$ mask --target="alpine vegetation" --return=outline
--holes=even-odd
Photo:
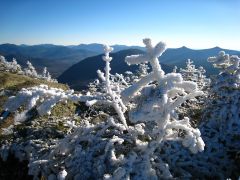
[[[204,75],[206,72],[206,70],[201,66],[198,68],[196,68],[192,61],[189,58],[186,62],[186,69],[180,68],[180,72],[182,75],[184,80],[187,80],[195,82],[198,84],[198,88],[201,89],[206,88],[208,87],[210,83],[210,79],[206,78],[206,76]]]
[[[30,63],[32,62],[27,61],[27,68],[24,69],[24,73],[28,76],[36,78],[37,76],[38,78],[38,75],[35,69],[35,67]]]
[[[239,139],[240,129],[240,108],[239,69],[240,69],[239,64],[240,58],[235,55],[230,56],[222,51],[215,57],[209,57],[208,61],[213,63],[215,67],[220,69],[220,74],[212,78],[210,86],[208,90],[208,100],[206,102],[199,128],[206,146],[204,151],[192,157],[189,153],[183,151],[179,152],[176,152],[171,149],[161,154],[167,161],[170,167],[172,166],[178,169],[176,173],[179,173],[179,169],[185,171],[184,177],[192,178],[193,177],[197,177],[201,179],[212,178],[221,179],[225,179],[228,177],[239,177],[239,159],[238,155],[240,151],[240,143]],[[178,146],[174,143],[169,144],[169,146]]]
[[[189,81],[191,81],[197,83],[198,87],[199,90],[203,91],[203,95],[200,96],[194,99],[189,100],[185,102],[177,109],[178,113],[182,116],[186,116],[187,115],[194,118],[191,122],[192,125],[195,126],[200,123],[201,119],[200,113],[201,114],[202,113],[205,103],[208,98],[207,99],[211,80],[205,76],[206,70],[201,66],[197,68],[195,66],[192,61],[189,58],[186,62],[186,67],[184,68],[180,68],[179,73],[181,73],[184,80]],[[176,68],[175,66],[174,71],[178,70]]]
[[[22,70],[22,67],[17,63],[16,59],[12,58],[14,59],[10,62],[6,61],[5,57],[0,55],[0,72],[8,72],[15,73],[21,75],[23,75],[34,78],[48,80],[46,81],[53,82],[57,82],[57,80],[52,78],[49,72],[48,72],[46,67],[44,67],[43,72],[40,74],[38,74],[35,68],[30,61],[27,61],[27,67]]]
[[[110,66],[110,62],[112,59],[109,55],[110,52],[114,49],[106,45],[104,48],[105,54],[105,56],[103,56],[103,59],[106,63],[105,70],[105,74],[103,73],[99,70],[97,72],[99,76],[100,79],[104,82],[105,86],[106,95],[110,97],[105,99],[111,99],[106,101],[106,102],[111,104],[114,108],[118,115],[120,119],[120,120],[126,128],[128,128],[127,125],[126,120],[124,116],[124,113],[127,109],[125,105],[123,103],[120,97],[119,91],[121,90],[119,86],[111,84],[110,77],[110,70],[111,70]],[[88,102],[89,106],[93,104]]]
[[[220,74],[216,77],[212,83],[211,94],[211,100],[209,105],[209,109],[206,113],[206,115],[209,115],[209,122],[204,125],[208,125],[207,126],[211,125],[211,130],[215,129],[218,133],[216,135],[221,141],[225,143],[225,148],[228,148],[229,151],[235,151],[239,150],[240,146],[238,137],[240,133],[240,113],[239,115],[240,109],[240,65],[239,67],[240,59],[238,56],[234,55],[230,56],[221,51],[217,57],[209,57],[208,61],[212,62],[214,66],[220,69]]]
[[[25,89],[25,88],[18,92],[16,96],[9,97],[9,98],[5,105],[5,109],[6,111],[15,112],[18,114],[17,112],[20,106],[21,107],[25,107],[23,112],[21,112],[21,114],[25,114],[35,107],[39,115],[42,116],[46,114],[50,115],[51,114],[51,110],[57,103],[61,102],[65,102],[68,100],[70,100],[74,102],[85,102],[88,100],[90,100],[94,98],[90,96],[85,96],[81,94],[74,94],[74,90],[71,90],[65,91],[61,89],[48,87],[47,85],[39,85],[41,86],[37,86]],[[19,118],[15,120],[19,121]],[[21,117],[26,117],[25,115]]]
[[[124,89],[119,84],[110,81],[110,64],[111,58],[108,53],[113,49],[105,45],[105,55],[102,59],[106,62],[105,73],[98,71],[99,76],[103,84],[103,92],[98,94],[94,100],[86,100],[87,106],[94,106],[100,103],[103,110],[111,105],[116,113],[111,112],[106,119],[99,123],[92,123],[87,120],[83,120],[81,125],[71,134],[68,135],[53,147],[51,147],[51,153],[47,153],[31,162],[29,166],[31,174],[35,175],[40,171],[35,168],[40,168],[45,177],[50,176],[49,172],[54,170],[54,174],[58,174],[62,172],[55,168],[56,164],[66,171],[69,178],[82,179],[94,178],[99,179],[146,179],[169,178],[174,177],[167,164],[159,155],[166,141],[177,141],[182,143],[183,147],[179,147],[178,151],[185,147],[189,149],[193,154],[204,150],[204,144],[199,130],[195,129],[190,126],[189,118],[185,117],[179,121],[175,109],[187,100],[203,94],[198,89],[196,83],[187,81],[183,81],[181,74],[173,73],[165,74],[160,65],[157,59],[165,50],[165,44],[161,42],[153,47],[150,39],[143,39],[147,49],[147,54],[143,55],[137,55],[126,57],[126,62],[130,64],[146,62],[150,62],[153,71],[143,77],[137,82]]]
[[[21,66],[17,63],[16,59],[14,59],[10,62],[6,61],[5,57],[0,55],[0,71],[5,71],[9,72],[22,74],[23,72]]]
[[[172,73],[165,74],[161,67],[159,59],[166,49],[165,43],[160,42],[154,47],[150,39],[144,39],[143,41],[147,53],[127,56],[124,61],[129,65],[139,65],[139,73],[126,72],[125,77],[121,74],[111,74],[111,53],[113,48],[105,45],[102,59],[105,63],[105,68],[96,72],[100,78],[89,84],[89,91],[75,92],[71,90],[64,90],[43,85],[23,89],[13,96],[8,98],[4,106],[5,110],[15,115],[14,123],[3,131],[2,135],[16,137],[1,144],[0,153],[2,158],[6,160],[9,152],[13,152],[17,158],[28,160],[29,174],[33,175],[35,179],[116,179],[163,179],[218,178],[223,179],[237,176],[238,167],[233,157],[240,149],[239,137],[240,131],[239,111],[240,103],[239,83],[240,85],[239,57],[227,55],[220,51],[219,56],[209,58],[209,61],[214,62],[214,66],[221,69],[220,74],[212,79],[210,86],[204,74],[205,70],[200,66],[197,70],[190,60],[188,60],[186,69],[181,69],[178,74],[176,66]],[[79,104],[80,108],[72,117],[52,117],[52,110],[62,102],[67,109],[68,100]],[[194,106],[201,108],[201,113],[198,118],[183,110],[194,110]],[[28,133],[29,137],[19,137],[20,126],[30,124],[24,134]],[[36,72],[29,62],[27,72],[32,75]],[[50,77],[44,68],[42,76],[47,82]],[[37,118],[28,115],[32,110],[39,114]],[[50,127],[62,129],[54,134]],[[208,101],[204,102],[204,96],[209,96]],[[9,115],[5,115],[3,120],[7,119]],[[42,136],[38,134],[41,128]],[[39,123],[43,126],[39,129]]]
[[[210,99],[203,117],[208,121],[202,124],[200,128],[204,130],[205,140],[209,145],[207,152],[210,159],[214,159],[218,167],[214,169],[214,165],[209,169],[210,173],[214,172],[219,176],[223,178],[232,174],[239,172],[239,162],[236,161],[237,155],[240,151],[240,143],[239,139],[240,131],[240,65],[239,67],[240,59],[238,56],[234,55],[231,56],[222,51],[216,57],[212,57],[208,58],[208,61],[213,63],[215,67],[220,69],[220,73],[212,80],[210,93]],[[218,165],[216,161],[220,162]]]

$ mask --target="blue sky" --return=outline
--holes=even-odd
[[[154,42],[165,41],[169,47],[176,47],[185,46],[195,49],[200,49],[218,46],[225,48],[240,50],[240,0],[143,0],[0,0],[0,43],[31,44],[39,44],[48,43],[66,45],[71,45],[83,43],[98,43],[117,44],[138,45],[142,45],[142,38],[147,37],[152,38]]]

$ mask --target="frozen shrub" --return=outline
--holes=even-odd
[[[38,78],[46,80],[50,82],[57,82],[57,80],[52,78],[49,72],[48,73],[46,66],[45,68],[44,66],[43,71],[41,75],[38,75]]]
[[[37,177],[40,173],[45,177],[56,179],[167,179],[177,178],[184,179],[201,179],[212,178],[225,179],[229,177],[235,177],[233,172],[239,172],[231,156],[240,149],[239,136],[240,131],[239,114],[240,110],[239,75],[239,57],[226,55],[223,51],[216,57],[212,57],[208,59],[221,69],[221,73],[213,80],[211,85],[212,89],[209,94],[209,105],[204,112],[203,121],[198,128],[192,128],[189,117],[180,117],[178,111],[183,104],[203,95],[198,86],[200,80],[205,78],[205,70],[199,66],[197,70],[191,61],[187,61],[187,69],[181,70],[183,74],[176,73],[176,67],[173,73],[165,74],[159,63],[159,58],[167,46],[162,41],[153,47],[150,39],[143,39],[147,52],[140,55],[127,56],[125,60],[129,65],[140,64],[140,69],[137,75],[127,72],[125,77],[120,74],[112,75],[110,65],[112,58],[108,55],[113,49],[108,46],[104,46],[105,55],[102,57],[106,64],[104,71],[97,71],[100,80],[95,81],[89,85],[89,90],[85,95],[42,86],[24,89],[8,101],[6,107],[11,111],[15,111],[20,106],[25,106],[26,111],[34,107],[42,114],[50,113],[51,108],[58,102],[68,100],[85,102],[88,107],[105,109],[112,107],[111,112],[98,121],[93,121],[93,115],[82,119],[79,126],[68,120],[67,123],[73,132],[66,134],[64,138],[52,141],[50,146],[45,146],[41,154],[31,154],[29,162],[29,173]],[[3,146],[0,154],[5,158],[8,147]],[[31,147],[19,147],[23,151],[32,152]],[[41,76],[46,77],[46,68]],[[151,72],[148,72],[148,63],[151,67]],[[12,132],[8,128],[5,132]],[[95,117],[101,115],[100,111]]]
[[[52,78],[49,72],[48,73],[46,66],[43,70],[42,74],[38,74],[34,66],[30,63],[32,62],[27,61],[27,68],[23,69],[25,70],[23,72],[21,66],[17,63],[16,59],[12,58],[14,59],[10,62],[6,61],[5,57],[4,56],[0,56],[0,71],[11,72],[11,73],[15,73],[19,74],[24,75],[35,78],[42,79],[52,82],[57,82],[57,80]]]
[[[210,82],[210,79],[206,78],[206,76],[204,75],[206,72],[206,70],[201,66],[198,68],[196,68],[192,61],[189,58],[186,62],[186,68],[184,69],[180,68],[180,73],[181,73],[184,80],[187,80],[195,82],[198,84],[199,89],[205,89],[209,86]]]
[[[5,105],[5,109],[6,111],[15,112],[17,111],[19,107],[24,106],[25,113],[35,107],[40,115],[51,114],[51,109],[59,102],[64,102],[68,100],[70,100],[74,102],[79,102],[77,101],[84,102],[85,102],[94,98],[90,96],[85,96],[81,94],[74,94],[74,91],[72,90],[65,91],[61,89],[48,87],[47,85],[39,85],[41,86],[37,86],[29,88],[24,88],[20,91],[18,92],[16,96],[13,96],[9,98]]]
[[[30,63],[32,62],[27,61],[27,68],[24,69],[24,74],[27,76],[35,78],[38,78],[38,75],[36,69],[35,71],[35,67]]]
[[[44,168],[45,173],[54,168],[57,164],[66,168],[69,178],[81,179],[87,179],[91,178],[100,179],[146,179],[173,178],[174,174],[170,171],[168,164],[164,161],[159,153],[164,149],[164,144],[169,141],[180,142],[194,154],[203,151],[204,145],[200,131],[191,127],[187,116],[183,119],[179,120],[175,110],[179,106],[188,99],[193,98],[202,94],[197,88],[197,84],[183,80],[181,74],[174,73],[166,74],[162,70],[157,58],[165,51],[165,44],[161,42],[155,47],[151,46],[151,39],[145,39],[144,42],[148,52],[144,55],[136,55],[126,57],[126,62],[130,64],[150,62],[153,71],[141,77],[139,81],[129,86],[121,86],[110,80],[110,64],[111,58],[108,53],[113,49],[105,45],[105,55],[102,59],[106,62],[105,73],[98,70],[98,74],[102,82],[103,87],[101,92],[97,93],[94,99],[86,102],[90,106],[99,103],[103,106],[113,106],[116,113],[114,116],[109,116],[106,120],[96,124],[92,124],[87,120],[83,121],[81,126],[63,139],[54,147],[50,154],[47,154],[41,158],[46,163],[38,165]],[[165,147],[166,150],[172,148],[176,151],[182,152],[183,147]],[[30,169],[33,167],[34,161],[30,164]],[[142,96],[145,98],[134,98],[137,96]],[[126,113],[128,113],[129,122],[127,120]],[[156,81],[152,87],[150,83]],[[124,102],[120,99],[124,97]],[[123,104],[126,103],[127,107]]]
[[[239,165],[234,159],[240,148],[239,133],[240,135],[240,118],[239,114],[240,110],[240,100],[239,77],[238,75],[239,71],[239,62],[240,58],[236,56],[230,56],[222,51],[217,56],[208,58],[208,61],[213,63],[215,67],[220,69],[220,73],[211,79],[211,88],[208,94],[208,103],[205,108],[202,121],[199,127],[202,133],[202,137],[206,145],[205,151],[203,153],[197,154],[193,157],[185,151],[178,152],[178,158],[170,155],[173,153],[172,149],[162,155],[164,159],[175,159],[173,160],[167,160],[170,166],[177,166],[178,169],[184,169],[186,175],[190,177],[197,177],[203,179],[210,178],[221,179],[225,179],[229,177],[238,178],[239,174]],[[171,146],[177,146],[177,144],[171,144]]]
[[[4,71],[8,72],[21,74],[23,73],[21,67],[17,62],[16,59],[12,58],[14,59],[10,62],[6,61],[5,57],[4,56],[0,56],[0,71]]]

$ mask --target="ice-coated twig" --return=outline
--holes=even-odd
[[[105,56],[103,56],[103,59],[106,63],[105,69],[105,73],[104,73],[99,70],[97,72],[99,76],[99,77],[105,84],[104,83],[105,87],[107,96],[110,96],[111,105],[112,105],[117,113],[120,120],[126,128],[128,128],[124,114],[124,113],[127,109],[125,105],[124,105],[120,96],[120,95],[113,91],[113,88],[117,88],[118,87],[114,87],[111,83],[110,76],[110,72],[111,68],[110,67],[110,63],[112,59],[113,58],[109,56],[109,54],[112,50],[113,52],[113,48],[106,45],[104,46]]]
[[[51,114],[51,109],[59,102],[64,102],[68,100],[75,102],[84,102],[93,100],[93,96],[89,96],[80,94],[74,94],[74,91],[72,90],[65,91],[61,89],[48,87],[47,85],[39,85],[41,86],[37,86],[29,88],[24,88],[20,91],[18,92],[16,96],[13,96],[9,98],[4,107],[7,111],[14,112],[21,106],[25,105],[25,110],[27,111],[31,110],[34,106],[38,106],[36,108],[39,114],[42,115],[47,114]]]

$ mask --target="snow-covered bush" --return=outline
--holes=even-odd
[[[39,76],[36,70],[35,69],[35,68],[32,64],[31,62],[27,61],[27,68],[24,69],[24,74],[27,76],[35,78],[38,78]]]
[[[197,81],[198,77],[198,69],[196,69],[194,63],[193,65],[193,60],[192,62],[189,58],[186,62],[186,68],[184,69],[180,68],[180,72],[182,75],[184,79],[190,80]]]
[[[181,73],[184,80],[192,81],[197,83],[198,84],[198,88],[202,90],[202,89],[206,89],[209,85],[210,83],[210,79],[206,78],[206,76],[204,75],[206,72],[206,70],[201,66],[198,68],[196,68],[192,61],[189,58],[186,62],[186,69],[180,68],[180,73]]]
[[[237,154],[240,149],[240,141],[239,137],[240,131],[240,80],[240,68],[239,64],[240,62],[240,58],[236,55],[231,56],[223,51],[220,51],[218,56],[208,58],[208,61],[213,63],[214,67],[218,68],[220,71],[219,75],[212,79],[209,102],[205,112],[204,117],[207,121],[201,125],[205,138],[205,140],[209,147],[208,146],[207,152],[211,159],[215,158],[211,170],[209,173],[213,172],[213,166],[217,171],[218,175],[223,178],[231,176],[236,176],[240,166],[234,160]]]
[[[212,83],[214,84],[213,90],[224,89],[224,87],[233,88],[239,88],[240,80],[240,72],[239,68],[240,58],[236,55],[229,56],[229,54],[225,54],[225,52],[224,51],[220,51],[217,57],[212,57],[208,58],[208,61],[213,63],[214,67],[218,68],[220,71],[220,73],[216,80]]]
[[[15,73],[19,74],[24,75],[35,78],[42,79],[46,80],[50,82],[57,82],[57,80],[52,78],[49,72],[48,72],[46,67],[44,67],[42,74],[38,74],[35,68],[31,63],[32,62],[27,61],[27,68],[23,68],[25,69],[23,71],[22,68],[17,62],[15,58],[10,62],[6,61],[5,57],[0,55],[0,71]]]
[[[17,62],[16,59],[12,58],[14,59],[10,62],[6,61],[5,57],[4,56],[0,56],[0,71],[4,71],[9,72],[21,74],[23,73],[21,67]]]
[[[238,74],[240,69],[239,64],[240,57],[234,56],[230,56],[221,51],[217,57],[212,57],[208,58],[208,61],[213,63],[215,67],[220,68],[220,73],[211,79],[211,88],[208,94],[208,103],[205,108],[202,118],[203,120],[199,126],[203,139],[206,145],[206,147],[203,153],[197,154],[193,157],[187,152],[182,151],[178,153],[178,158],[170,155],[175,152],[171,149],[167,152],[163,153],[162,157],[168,161],[170,167],[172,166],[176,168],[185,170],[185,175],[190,178],[195,177],[202,179],[210,178],[219,179],[225,179],[230,177],[234,178],[238,178],[239,174],[239,165],[235,159],[240,149],[240,142],[239,138],[240,130],[240,97],[239,78]],[[177,144],[169,143],[168,146],[178,146]],[[169,158],[175,160],[168,160]]]
[[[52,78],[49,72],[48,72],[46,67],[44,67],[43,70],[42,74],[38,75],[38,78],[46,80],[50,82],[57,82],[57,80]]]
[[[221,69],[221,73],[213,80],[211,85],[212,89],[209,94],[209,105],[204,112],[199,128],[192,128],[190,118],[179,116],[179,110],[184,104],[204,94],[199,89],[197,80],[191,79],[185,80],[189,77],[204,79],[204,68],[196,69],[190,60],[186,70],[181,69],[182,73],[176,73],[176,67],[173,73],[165,74],[159,63],[159,58],[165,50],[166,46],[162,41],[154,47],[149,39],[143,39],[147,52],[141,55],[126,56],[125,61],[129,64],[140,64],[140,69],[137,75],[127,72],[125,77],[120,74],[112,75],[110,65],[112,58],[108,55],[113,49],[108,46],[104,47],[105,54],[103,58],[106,64],[104,71],[97,71],[100,80],[95,81],[89,85],[89,91],[85,94],[74,94],[73,90],[65,91],[54,88],[50,88],[44,85],[21,90],[15,97],[10,98],[5,107],[10,111],[17,111],[19,107],[24,107],[25,113],[35,107],[40,115],[50,114],[52,107],[59,102],[63,102],[67,100],[84,103],[93,110],[98,111],[95,116],[82,117],[80,125],[76,126],[74,121],[66,121],[71,130],[61,139],[51,139],[46,143],[42,140],[32,140],[25,143],[13,144],[12,148],[20,157],[29,157],[29,174],[36,176],[41,175],[49,179],[169,179],[173,178],[188,179],[201,179],[212,178],[225,179],[229,177],[234,177],[234,172],[238,170],[231,156],[240,149],[239,137],[240,131],[239,111],[240,103],[239,57],[227,55],[221,51],[218,57],[208,58],[215,66]],[[0,151],[1,155],[5,157],[9,147],[4,145]],[[46,68],[41,77],[48,77]],[[151,67],[151,72],[148,72],[148,63]],[[17,118],[21,120],[21,113]],[[11,133],[11,129],[4,130]],[[198,104],[199,100],[194,102]],[[189,75],[191,73],[196,75]]]
[[[162,70],[157,58],[165,51],[165,44],[161,42],[155,47],[152,47],[150,39],[145,39],[144,42],[148,52],[144,55],[137,55],[126,57],[126,62],[132,64],[146,62],[150,62],[153,71],[143,77],[137,82],[129,86],[120,86],[119,83],[115,84],[110,77],[110,64],[111,58],[108,53],[113,49],[105,45],[105,55],[102,59],[106,62],[105,73],[98,70],[98,74],[103,84],[103,91],[96,94],[94,99],[86,102],[87,105],[92,106],[99,103],[103,106],[107,106],[111,105],[116,113],[110,116],[101,122],[96,124],[86,120],[82,120],[82,125],[73,132],[60,141],[51,151],[40,158],[41,159],[31,161],[30,166],[30,170],[34,175],[35,168],[41,168],[44,175],[49,177],[50,171],[54,171],[55,175],[61,171],[55,167],[60,166],[67,171],[67,178],[84,179],[148,179],[171,178],[175,175],[175,171],[171,171],[160,155],[165,143],[169,141],[180,142],[194,154],[203,151],[204,147],[200,131],[191,127],[187,116],[183,119],[179,120],[175,110],[179,106],[186,100],[202,94],[202,92],[198,91],[196,83],[189,82],[182,79],[181,74],[174,73],[166,74]],[[183,147],[179,146],[173,150],[182,152]],[[173,147],[166,147],[170,149]],[[124,102],[120,99],[123,98]],[[155,81],[157,82],[151,85]]]
[[[129,119],[132,123],[143,122],[147,125],[149,122],[153,129],[149,136],[157,142],[152,144],[158,144],[163,142],[171,137],[175,137],[175,138],[183,141],[183,145],[190,148],[193,153],[196,153],[203,150],[204,144],[200,137],[200,133],[198,130],[191,128],[188,117],[186,117],[182,120],[178,120],[178,117],[174,110],[187,100],[203,94],[200,90],[199,92],[195,83],[187,81],[183,81],[181,74],[173,73],[165,74],[158,61],[158,57],[165,51],[165,44],[161,42],[154,47],[152,45],[150,39],[144,39],[143,41],[147,50],[147,54],[139,55],[127,56],[125,61],[129,64],[138,64],[144,62],[149,62],[152,67],[152,72],[122,92],[122,95],[125,100],[131,97],[143,95],[145,99],[139,103],[139,101],[135,102],[135,107],[129,113]],[[186,135],[180,138],[178,135],[179,129],[185,131]],[[155,81],[157,81],[156,85],[146,86]],[[191,140],[193,144],[188,144]],[[152,148],[158,148],[153,146]]]
[[[240,99],[240,65],[239,67],[240,59],[238,56],[234,55],[230,56],[223,51],[221,51],[217,57],[211,57],[207,60],[210,62],[213,62],[214,66],[220,69],[220,73],[213,81],[211,85],[211,100],[209,106],[209,108],[205,114],[210,116],[208,124],[211,124],[211,128],[216,128],[220,132],[216,135],[223,140],[221,141],[225,141],[226,147],[235,149],[236,148],[240,148],[240,141],[233,137],[239,136],[240,132]]]
[[[179,74],[180,72],[184,80],[189,81],[191,81],[197,83],[199,90],[203,91],[204,94],[203,95],[196,98],[197,99],[192,99],[187,101],[183,104],[177,110],[180,115],[183,116],[187,115],[191,117],[195,117],[196,118],[191,121],[191,124],[195,126],[200,123],[201,119],[201,115],[200,115],[205,104],[206,99],[207,99],[209,87],[210,85],[210,79],[205,77],[206,70],[201,66],[197,68],[195,66],[191,60],[189,58],[186,62],[186,66],[185,69],[181,68],[180,67]]]

